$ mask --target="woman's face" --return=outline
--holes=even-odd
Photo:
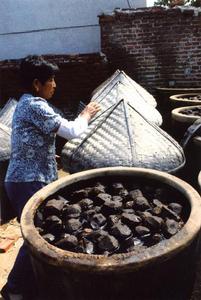
[[[56,84],[55,79],[54,77],[50,77],[43,85],[40,81],[37,80],[35,83],[35,92],[37,96],[48,100],[49,99],[53,96],[56,88]]]

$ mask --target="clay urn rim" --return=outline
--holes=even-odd
[[[196,105],[201,105],[201,100],[196,100],[186,99],[182,99],[189,96],[194,96],[201,95],[201,91],[200,93],[192,93],[178,94],[172,95],[169,97],[170,101],[175,102],[180,101],[178,102],[189,103],[193,103],[191,104],[195,103],[195,105],[198,104]]]
[[[21,226],[22,234],[33,256],[50,264],[73,269],[77,269],[90,272],[109,272],[113,271],[124,272],[144,267],[157,261],[161,261],[169,258],[188,246],[198,234],[201,226],[201,205],[200,194],[187,183],[173,175],[160,171],[150,169],[127,167],[112,167],[110,168],[103,168],[84,171],[72,175],[68,175],[46,186],[33,195],[27,203],[23,211],[21,219]],[[69,184],[99,176],[111,175],[112,174],[116,175],[141,176],[145,176],[151,179],[167,184],[180,191],[184,196],[190,202],[191,210],[188,220],[180,231],[175,235],[169,239],[159,243],[154,246],[148,248],[141,253],[137,254],[132,252],[112,255],[108,257],[103,255],[93,255],[71,252],[63,250],[51,245],[42,238],[35,227],[33,221],[34,216],[37,209],[44,200],[50,195]]]
[[[176,86],[172,87],[162,87],[156,86],[155,89],[163,91],[167,91],[165,90],[170,91],[179,90],[183,90],[187,92],[190,90],[190,91],[192,90],[193,92],[193,90],[197,91],[201,91],[201,87],[187,87],[189,88],[185,87],[174,87]]]
[[[199,107],[201,108],[201,103],[200,105],[186,106],[179,107],[172,110],[171,113],[172,119],[174,119],[174,120],[183,122],[184,120],[187,123],[192,123],[196,120],[200,118],[199,116],[189,115],[182,114],[181,112],[188,109],[191,109]]]

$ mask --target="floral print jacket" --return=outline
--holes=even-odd
[[[56,132],[61,123],[62,117],[54,112],[54,110],[49,106],[47,101],[43,98],[35,97],[30,94],[23,94],[18,103],[14,114],[12,126],[11,147],[11,156],[7,172],[5,181],[14,182],[20,182],[41,181],[39,182],[49,183],[57,179],[57,169],[55,157],[55,140]]]

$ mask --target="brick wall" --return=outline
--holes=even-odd
[[[167,87],[172,84],[176,87],[201,87],[201,13],[197,10],[190,9],[180,10],[179,8],[167,9],[157,7],[138,10],[116,10],[111,14],[98,16],[101,28],[101,36],[102,52],[106,55],[114,70],[118,68],[122,69],[130,76],[140,84],[153,93],[156,86]]]
[[[57,84],[57,89],[54,98],[52,99],[52,103],[59,108],[65,108],[73,112],[76,110],[79,102],[81,100],[87,103],[89,101],[91,92],[110,75],[107,62],[104,56],[99,53],[94,53],[92,54],[68,55],[44,55],[45,58],[59,65],[60,71],[56,78]],[[18,76],[20,60],[6,60],[4,61],[0,61],[0,106],[1,108],[10,97],[14,97],[18,99],[22,91],[20,87]]]

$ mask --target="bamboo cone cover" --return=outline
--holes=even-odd
[[[129,103],[123,99],[105,110],[92,120],[86,132],[80,138],[74,139],[66,143],[62,151],[62,158],[63,168],[71,173],[94,168],[117,166],[132,167],[141,167],[150,168],[170,172],[180,168],[185,162],[184,154],[182,149],[176,141],[159,127],[149,121]]]
[[[92,99],[93,101],[99,99],[100,95],[103,97],[108,94],[108,90],[112,90],[110,89],[118,82],[120,82],[129,88],[132,94],[134,99],[137,98],[143,102],[147,102],[145,103],[152,105],[150,106],[156,107],[157,103],[153,96],[145,89],[128,76],[125,72],[118,70],[116,70],[116,72],[92,92]]]
[[[10,158],[11,146],[11,129],[13,116],[17,103],[18,102],[14,99],[10,98],[1,110],[0,113],[0,142],[1,140],[0,147],[0,161],[8,160]]]
[[[162,116],[156,108],[156,101],[152,95],[123,72],[124,71],[117,70],[113,75],[100,85],[97,89],[92,92],[92,96],[91,101],[95,101],[100,103],[103,110],[109,108],[113,104],[117,103],[121,99],[125,99],[145,115],[149,121],[153,122],[159,126],[162,124]],[[80,113],[83,106],[79,104],[77,115]]]
[[[148,121],[152,122],[159,126],[162,124],[162,118],[159,112],[151,105],[146,102],[146,101],[133,91],[132,87],[129,86],[123,82],[119,81],[118,81],[114,83],[116,84],[112,84],[107,87],[107,91],[105,90],[101,92],[96,100],[101,106],[102,111],[106,110],[107,109],[118,102],[119,100],[124,99],[125,102],[127,102],[135,108],[142,114],[146,117]]]
[[[14,112],[17,105],[17,101],[14,99],[10,98],[2,109],[1,108],[0,115],[0,123],[3,124],[8,127],[11,128],[12,125],[12,121]]]
[[[3,124],[0,124],[0,142],[1,140],[0,149],[0,161],[8,160],[10,158],[11,146],[11,129]]]

